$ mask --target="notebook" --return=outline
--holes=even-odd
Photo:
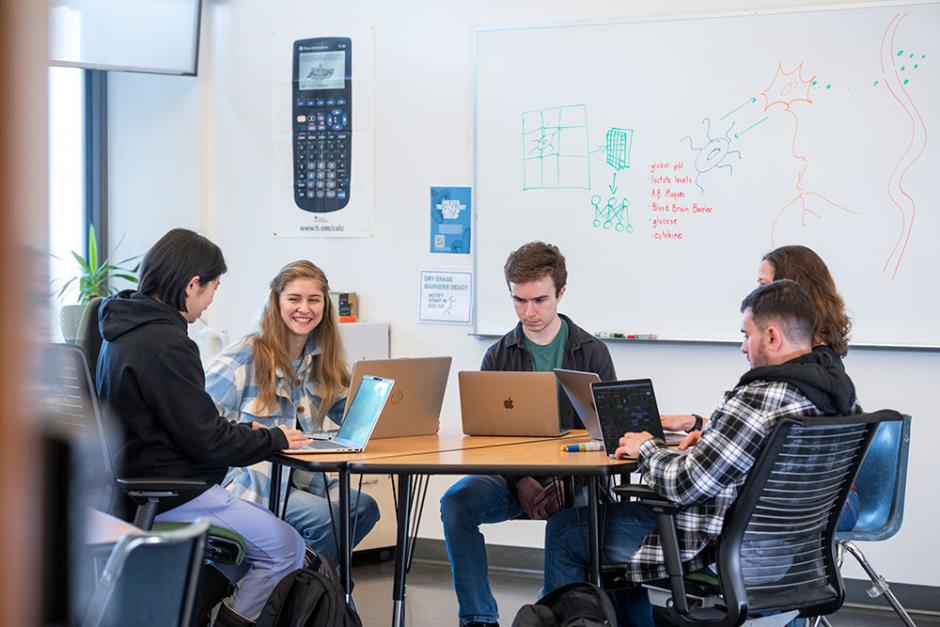
[[[627,432],[648,432],[655,437],[665,440],[663,429],[655,397],[651,379],[640,379],[609,382],[598,382],[591,385],[594,402],[599,420],[606,452],[612,457],[619,445],[620,438]]]
[[[435,434],[439,431],[441,409],[452,359],[448,357],[402,358],[396,359],[362,360],[354,365],[350,387],[350,400],[364,374],[392,379],[395,383],[371,439]],[[348,411],[351,400],[347,404]]]
[[[360,452],[364,450],[377,423],[379,417],[389,397],[395,382],[391,379],[368,375],[363,375],[357,390],[345,413],[342,424],[335,437],[330,440],[315,440],[302,447],[285,450],[286,452],[307,454]]]
[[[458,374],[463,432],[468,435],[507,436],[544,436],[549,437],[561,435],[557,393],[557,379],[553,372],[462,371]]]
[[[582,423],[592,438],[596,440],[604,440],[595,408],[591,387],[591,383],[600,382],[600,377],[595,373],[561,369],[553,369],[559,383],[574,407]]]

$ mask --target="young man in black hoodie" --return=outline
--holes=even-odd
[[[830,351],[812,351],[815,310],[809,295],[793,281],[780,280],[755,289],[742,303],[744,339],[741,348],[751,367],[711,416],[708,427],[687,437],[679,451],[668,449],[664,442],[647,433],[625,433],[617,454],[637,457],[643,481],[657,493],[686,506],[677,521],[680,554],[689,571],[698,570],[712,561],[708,549],[720,535],[725,515],[763,447],[764,441],[778,419],[789,416],[849,415],[859,412],[853,383]],[[667,577],[659,536],[655,531],[655,517],[646,507],[635,503],[614,503],[607,508],[603,562],[624,564],[628,579],[639,582]],[[548,521],[545,545],[545,591],[570,582],[587,579],[586,512],[562,511]],[[653,625],[651,610],[643,588],[635,590],[625,611],[630,625]]]
[[[220,416],[211,397],[204,390],[204,374],[196,344],[187,336],[187,324],[195,322],[211,303],[226,265],[220,249],[207,239],[191,231],[175,228],[162,237],[143,257],[138,291],[126,290],[102,302],[100,309],[100,330],[104,340],[97,364],[98,395],[121,421],[125,439],[115,461],[124,477],[166,477],[205,480],[209,488],[195,496],[191,494],[161,504],[158,521],[191,521],[201,516],[209,518],[213,524],[229,528],[246,538],[246,569],[229,569],[225,574],[240,584],[231,607],[222,605],[216,625],[252,625],[279,579],[302,565],[305,545],[299,533],[265,509],[233,496],[219,485],[231,466],[246,466],[269,458],[275,451],[308,442],[299,431],[284,428],[260,429],[230,422]]]

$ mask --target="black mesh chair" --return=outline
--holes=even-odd
[[[132,524],[144,530],[166,531],[187,527],[188,523],[153,523],[161,500],[202,491],[207,485],[203,481],[174,478],[138,478],[128,479],[116,477],[113,465],[114,451],[110,444],[115,438],[114,428],[99,405],[83,350],[77,346],[66,344],[47,345],[43,355],[43,367],[47,375],[48,387],[45,400],[54,419],[78,431],[94,431],[93,435],[85,439],[95,442],[99,456],[94,463],[85,465],[94,476],[86,478],[81,484],[88,487],[88,496],[82,499],[84,504],[105,511],[115,511],[121,494],[126,495],[137,507]],[[211,526],[206,557],[220,564],[241,564],[245,554],[245,542],[241,536],[226,528]]]
[[[194,624],[194,615],[209,523],[207,519],[199,519],[186,527],[172,531],[127,535],[115,546],[111,553],[88,608],[82,627],[120,627],[135,625],[188,627]]]
[[[880,422],[901,421],[903,415],[886,409],[875,413],[844,417],[785,418],[778,421],[728,513],[720,538],[714,548],[716,575],[684,573],[680,560],[674,515],[683,508],[662,499],[645,486],[619,486],[616,492],[636,498],[656,512],[669,580],[647,584],[655,606],[657,593],[666,600],[670,622],[680,625],[738,625],[758,619],[783,624],[795,616],[824,616],[839,610],[845,598],[836,552],[835,531],[838,517],[866,451]]]

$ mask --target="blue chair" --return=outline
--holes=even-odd
[[[200,576],[203,568],[206,542],[210,526],[208,519],[201,518],[183,528],[172,531],[135,534],[124,537],[113,549],[88,608],[82,627],[120,627],[129,625],[161,627],[191,627],[194,623]]]
[[[890,589],[885,579],[872,567],[856,544],[860,541],[881,541],[893,537],[901,527],[903,515],[910,440],[911,417],[905,414],[902,421],[884,422],[879,425],[863,461],[856,479],[860,500],[859,516],[855,526],[851,531],[836,534],[841,558],[846,551],[855,558],[868,575],[873,584],[867,593],[873,598],[883,595],[905,624],[911,627],[915,624]]]

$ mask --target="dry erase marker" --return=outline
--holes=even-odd
[[[594,335],[600,339],[613,339],[636,340],[655,340],[659,338],[657,334],[634,333],[612,332],[599,332]]]
[[[603,445],[599,442],[586,442],[588,443],[570,444],[561,446],[561,451],[568,452],[576,452],[599,451],[603,450]]]

